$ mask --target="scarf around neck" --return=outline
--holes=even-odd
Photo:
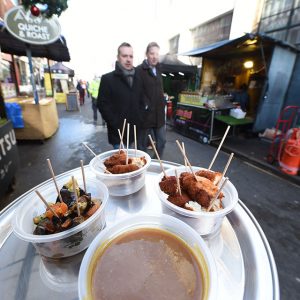
[[[120,70],[126,79],[130,87],[132,87],[133,83],[133,78],[135,74],[135,68],[131,69],[133,70],[129,70],[125,69],[117,60],[116,65],[116,67]]]

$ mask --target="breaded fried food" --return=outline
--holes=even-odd
[[[121,151],[114,154],[108,158],[103,162],[105,166],[107,169],[116,165],[125,165],[126,163],[126,154],[125,152],[121,150]]]
[[[169,195],[167,199],[169,201],[175,205],[180,207],[184,207],[186,203],[190,201],[190,198],[188,194],[184,192],[183,191],[181,196],[179,193],[178,193],[174,195]]]
[[[216,185],[218,184],[222,176],[222,173],[218,172],[216,172],[208,170],[200,170],[195,173],[196,176],[204,177],[208,179]]]
[[[133,164],[129,164],[125,165],[115,165],[109,168],[106,169],[113,174],[120,174],[132,172],[137,170],[140,168],[137,165]]]
[[[169,176],[165,177],[165,175],[159,183],[160,189],[165,193],[169,195],[176,195],[178,192],[178,188],[176,178],[175,176]]]
[[[182,185],[184,190],[188,193],[191,198],[192,199],[197,202],[202,206],[207,208],[210,204],[211,199],[215,196],[218,190],[218,187],[213,184],[210,180],[204,177],[196,176],[197,180],[195,178],[192,173],[188,175],[185,175],[182,179]]]

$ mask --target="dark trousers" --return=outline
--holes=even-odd
[[[141,151],[148,152],[147,147],[149,144],[149,139],[148,135],[150,134],[153,140],[155,141],[155,145],[158,153],[160,157],[162,156],[166,141],[166,129],[164,124],[163,126],[159,128],[155,128],[139,129],[138,134],[138,149],[143,150]],[[156,159],[156,154],[155,157]]]
[[[97,103],[97,99],[93,97],[92,98],[92,103],[93,117],[94,121],[97,121],[97,110],[98,112]]]

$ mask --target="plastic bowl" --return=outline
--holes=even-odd
[[[102,249],[115,238],[121,234],[139,228],[158,228],[170,232],[183,240],[194,253],[197,258],[202,270],[203,280],[203,287],[204,295],[203,299],[208,300],[217,299],[218,281],[216,265],[211,253],[203,240],[198,233],[189,226],[176,218],[163,214],[158,215],[138,215],[124,219],[111,227],[105,229],[96,237],[86,252],[82,261],[80,268],[78,282],[78,287],[79,299],[92,299],[91,294],[91,288],[92,268],[99,255],[99,249]]]
[[[238,194],[236,189],[232,183],[228,180],[222,191],[225,197],[222,199],[223,209],[215,212],[208,212],[200,211],[202,212],[191,211],[180,207],[175,205],[166,199],[169,196],[160,190],[159,183],[165,174],[161,173],[158,177],[158,181],[156,185],[156,190],[159,197],[163,205],[163,213],[174,216],[178,218],[188,224],[195,229],[198,233],[202,235],[206,235],[217,234],[221,227],[224,217],[232,211],[236,205],[238,201]],[[166,170],[167,176],[175,176],[175,168],[179,176],[183,172],[187,171],[186,166],[181,166],[179,167],[173,168]],[[196,167],[192,167],[194,172],[205,168]],[[188,173],[190,171],[188,168]]]
[[[33,222],[33,218],[45,212],[46,208],[43,203],[33,191],[18,208],[13,221],[13,229],[15,234],[21,239],[28,242],[31,242],[37,250],[42,256],[53,258],[60,258],[72,256],[86,249],[90,244],[94,238],[105,226],[105,207],[107,203],[109,194],[106,186],[102,183],[95,179],[86,178],[87,192],[91,193],[92,198],[101,199],[102,203],[96,212],[92,216],[82,223],[68,230],[58,233],[47,235],[37,235],[33,234],[35,226]],[[39,188],[39,190],[46,200],[50,202],[55,202],[57,194],[54,184],[49,184],[44,187]],[[76,178],[80,187],[83,187],[82,179]],[[59,188],[69,180],[67,178],[66,182],[63,182]]]
[[[110,195],[115,196],[126,196],[134,193],[140,190],[144,186],[145,182],[145,175],[147,170],[151,163],[151,157],[146,153],[142,151],[133,149],[128,149],[129,157],[135,157],[133,156],[141,157],[145,157],[147,161],[146,165],[139,169],[135,171],[129,173],[119,174],[113,174],[103,173],[106,168],[103,163],[106,159],[119,151],[120,150],[113,150],[102,153],[95,157],[91,160],[89,165],[91,169],[96,175],[96,177],[102,181],[108,188]]]

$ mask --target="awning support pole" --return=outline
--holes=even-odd
[[[47,57],[47,61],[49,73],[50,81],[52,93],[52,97],[54,97],[54,90],[52,78],[52,74],[50,68],[50,63],[48,58]]]
[[[39,99],[38,94],[36,88],[34,77],[32,61],[32,56],[30,47],[27,43],[26,45],[26,54],[28,58],[29,63],[30,75],[31,84],[32,84],[34,98],[35,104],[39,104]]]

